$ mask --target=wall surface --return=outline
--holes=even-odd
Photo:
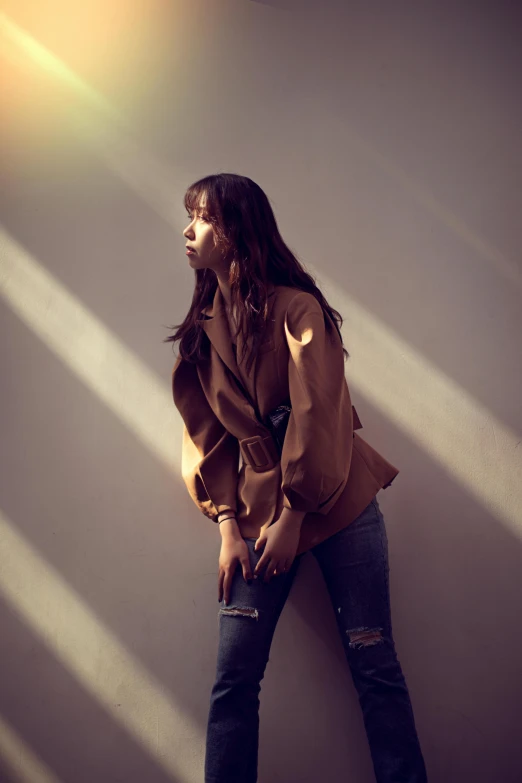
[[[181,422],[169,395],[174,353],[162,340],[185,316],[194,280],[185,255],[183,190],[197,178],[220,170],[247,174],[262,186],[271,200],[282,235],[344,318],[343,335],[348,350],[347,378],[365,429],[361,434],[402,471],[395,484],[380,495],[390,543],[392,612],[397,649],[410,689],[431,783],[514,783],[522,778],[519,732],[521,692],[522,415],[519,397],[522,378],[521,20],[517,2],[459,1],[250,2],[246,0],[135,0],[83,3],[6,1],[0,19],[3,94],[0,288],[2,461],[0,471],[0,780],[12,783],[196,783],[202,780],[205,726],[217,646],[217,529],[194,508],[180,477]],[[307,555],[277,629],[261,695],[260,783],[371,783],[374,778],[360,711],[317,563]]]

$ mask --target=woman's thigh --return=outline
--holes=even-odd
[[[382,636],[391,637],[392,632],[391,625],[389,586],[388,543],[384,520],[375,497],[357,519],[312,550],[321,568],[336,614],[341,633],[346,635],[349,647],[353,649],[365,645],[377,644]]]
[[[252,665],[259,671],[264,669],[277,622],[285,604],[298,569],[300,557],[295,559],[289,572],[272,577],[266,584],[261,575],[249,584],[244,579],[241,566],[239,564],[233,576],[228,606],[221,602],[218,616],[219,634],[218,668],[223,667]],[[253,571],[263,551],[254,552],[255,539],[245,538]]]

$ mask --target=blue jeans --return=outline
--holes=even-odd
[[[333,606],[346,657],[360,702],[377,783],[426,783],[427,775],[418,739],[408,690],[395,649],[390,616],[388,545],[384,521],[376,497],[354,522],[312,549],[322,571]],[[259,719],[259,694],[275,628],[298,569],[302,555],[294,560],[291,570],[264,583],[262,577],[246,584],[239,565],[234,576],[228,608],[222,603],[219,612],[219,644],[216,677],[211,693],[206,742],[205,783],[257,783]],[[247,539],[252,566],[259,560],[262,552],[254,552],[255,539]]]

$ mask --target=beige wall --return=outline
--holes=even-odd
[[[170,397],[171,347],[160,341],[186,312],[194,280],[184,254],[182,194],[188,183],[210,172],[233,171],[249,175],[267,191],[284,237],[346,320],[342,332],[351,354],[346,373],[369,441],[402,469],[397,482],[380,497],[390,540],[392,608],[397,648],[408,681],[431,783],[515,783],[521,776],[520,725],[521,376],[520,17],[509,2],[248,2],[241,0],[113,3],[111,16],[96,2],[83,12],[74,4],[11,2],[2,21],[4,96],[0,326],[2,331],[0,517],[0,780],[46,783],[195,783],[202,780],[205,725],[217,643],[217,531],[193,506],[179,477],[180,421]],[[308,555],[277,630],[262,692],[259,783],[370,783],[374,778],[359,709],[319,570]]]

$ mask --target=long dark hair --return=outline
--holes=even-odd
[[[261,187],[248,177],[230,173],[219,173],[202,178],[190,185],[184,196],[184,206],[190,213],[199,208],[201,197],[207,197],[203,217],[212,224],[216,242],[223,250],[224,258],[231,257],[230,274],[231,302],[238,315],[238,329],[236,335],[241,333],[246,344],[247,338],[252,337],[252,348],[247,365],[248,373],[266,327],[268,308],[267,284],[288,286],[312,293],[330,318],[325,317],[326,331],[331,332],[333,321],[342,342],[341,328],[343,320],[339,312],[330,307],[310,275],[282,240],[270,202]],[[216,273],[211,268],[195,269],[195,287],[190,308],[183,322],[167,328],[178,330],[163,341],[172,342],[180,340],[179,353],[183,359],[195,363],[209,359],[209,341],[203,329],[196,322],[203,308],[212,303],[218,283]],[[349,355],[343,345],[345,360]]]

